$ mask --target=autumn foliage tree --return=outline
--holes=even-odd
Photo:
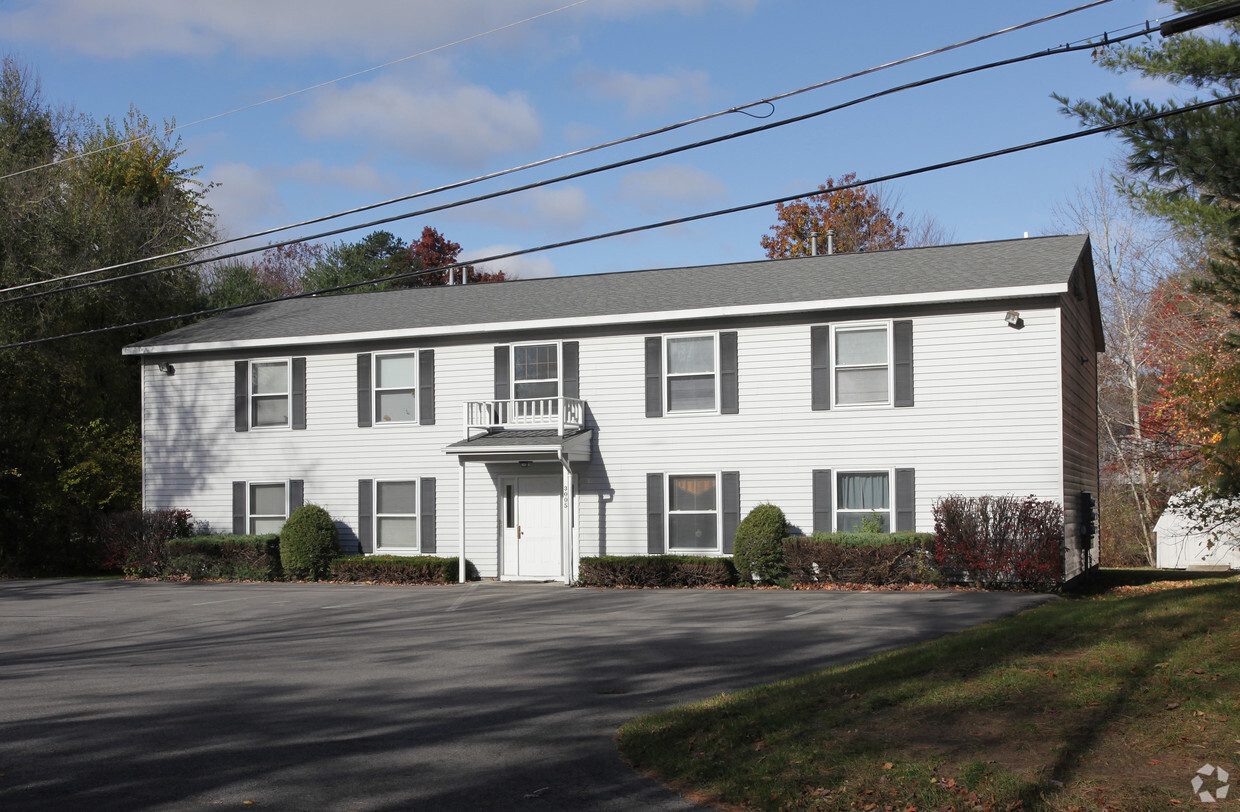
[[[904,247],[911,230],[903,220],[904,212],[892,211],[880,191],[861,186],[838,188],[855,182],[856,173],[849,173],[838,179],[828,178],[826,184],[818,186],[823,194],[776,205],[777,222],[771,228],[771,233],[761,238],[761,245],[770,259],[810,255],[811,233],[817,232],[820,251],[825,252],[827,230],[833,230],[833,251],[840,253],[886,250]]]

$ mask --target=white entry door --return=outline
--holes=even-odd
[[[501,497],[504,503],[501,507],[504,517],[504,574],[511,577],[532,578],[563,578],[560,498],[563,480],[555,476],[529,476],[506,479],[502,482]]]

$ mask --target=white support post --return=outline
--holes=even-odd
[[[575,579],[573,568],[572,533],[572,483],[570,463],[561,450],[560,458],[562,469],[561,518],[561,534],[563,569],[566,583],[572,583]]]
[[[466,583],[466,524],[465,520],[466,500],[465,496],[466,476],[466,463],[464,457],[458,457],[459,469],[458,512],[459,558],[459,583]]]

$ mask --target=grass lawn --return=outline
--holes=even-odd
[[[634,720],[619,730],[620,750],[634,766],[698,801],[726,808],[859,810],[1163,810],[1190,806],[1221,811],[1240,805],[1240,577],[1199,577],[1157,584],[1155,571],[1109,571],[1096,580],[1089,595],[1056,600],[1015,617],[850,664]],[[1201,804],[1189,783],[1206,763],[1227,768],[1235,792],[1219,803]],[[1219,787],[1212,775],[1203,790]]]

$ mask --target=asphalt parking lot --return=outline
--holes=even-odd
[[[1011,614],[1045,600],[1039,595],[959,592],[860,593],[727,590],[591,590],[549,585],[483,583],[441,587],[389,587],[324,584],[205,584],[62,580],[0,582],[0,810],[270,809],[329,810],[484,809],[573,810],[689,809],[691,804],[625,767],[614,747],[614,728],[634,715],[839,663]]]

